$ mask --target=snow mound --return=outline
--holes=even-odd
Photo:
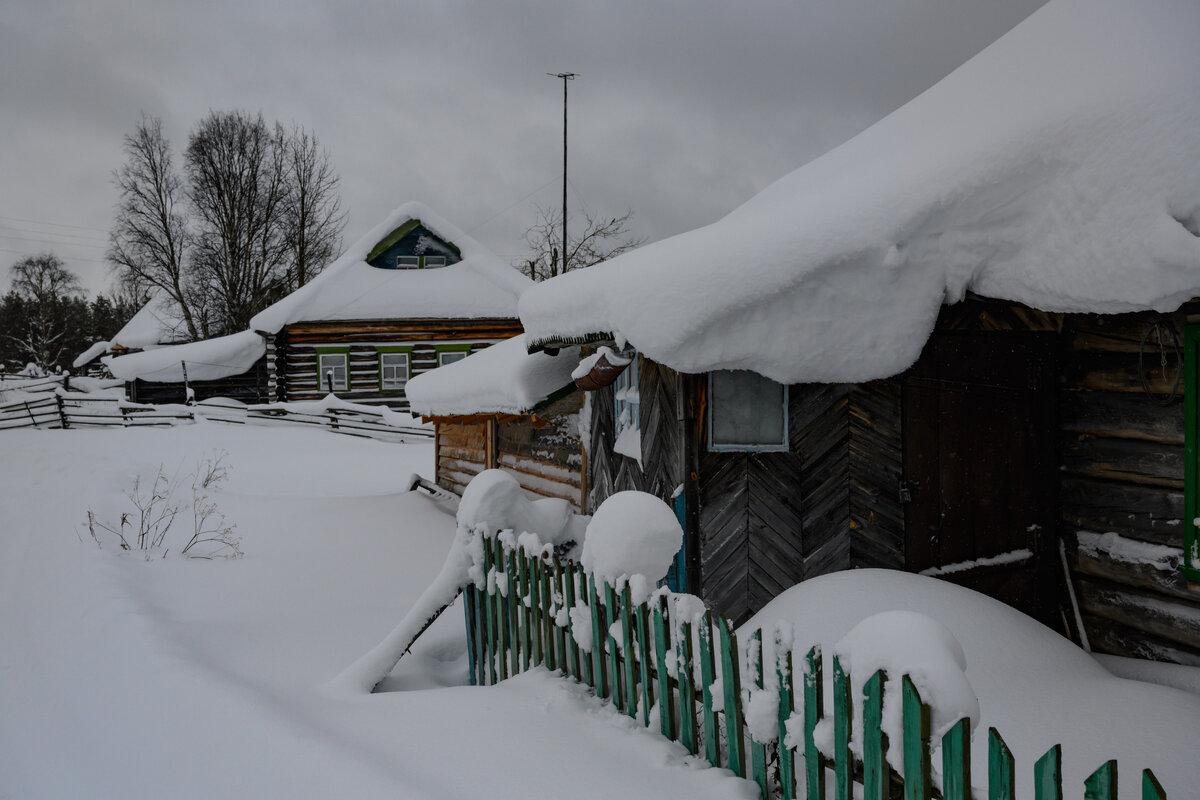
[[[862,698],[864,684],[880,669],[888,673],[884,692],[883,729],[895,745],[888,750],[889,763],[903,773],[902,676],[909,675],[925,704],[931,707],[931,738],[936,743],[959,719],[970,718],[973,731],[977,728],[980,716],[980,703],[965,673],[967,662],[962,646],[945,625],[923,614],[911,611],[887,611],[863,619],[835,645],[833,651],[844,669],[850,673],[853,697]]]
[[[663,501],[651,494],[635,491],[622,491],[612,495],[599,506],[587,528],[581,560],[585,570],[612,582],[622,577],[640,575],[652,583],[664,578],[682,542],[682,530],[674,513]]]
[[[642,247],[599,265],[538,284],[521,297],[520,316],[534,346],[602,334],[631,343],[645,356],[683,372],[747,368],[783,383],[863,381],[897,374],[915,362],[942,307],[972,292],[1059,312],[1169,311],[1200,292],[1200,72],[1194,39],[1200,27],[1200,4],[1192,0],[1051,0],[1014,29],[920,96],[843,145],[798,169],[712,225]]]
[[[520,533],[535,533],[543,545],[564,543],[574,529],[572,525],[574,515],[568,502],[558,498],[545,498],[532,501],[527,498],[515,477],[501,469],[489,469],[481,472],[472,479],[463,493],[457,514],[458,527],[472,530],[481,525],[488,531],[510,530]]]

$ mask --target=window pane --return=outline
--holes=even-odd
[[[436,268],[445,266],[446,260],[444,256],[425,256],[424,268]]]
[[[414,255],[415,256],[397,256],[396,262],[397,266],[397,269],[417,269],[420,265],[419,257]]]
[[[711,373],[711,438],[713,446],[738,447],[785,446],[785,386],[750,371],[721,371]]]
[[[382,387],[388,389],[399,389],[405,387],[408,376],[408,355],[404,353],[381,353],[380,358],[381,382]]]
[[[444,351],[439,353],[439,365],[443,365],[455,362],[463,359],[467,357],[468,353],[464,351]]]
[[[319,354],[320,389],[324,391],[330,391],[330,380],[332,379],[332,390],[347,390],[347,354]]]

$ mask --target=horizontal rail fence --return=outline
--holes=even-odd
[[[198,418],[234,424],[277,425],[312,425],[340,433],[391,441],[433,438],[433,430],[414,426],[394,425],[384,421],[383,411],[336,408],[303,411],[278,405],[257,406],[179,405],[151,405],[130,403],[116,397],[91,397],[62,392],[0,405],[0,430],[35,427],[40,428],[128,427],[163,426],[194,423]]]
[[[484,537],[486,588],[467,587],[464,599],[471,683],[486,686],[539,665],[589,684],[601,698],[707,761],[757,783],[764,798],[826,800],[828,782],[835,800],[902,798],[906,800],[970,800],[972,793],[970,720],[962,719],[942,737],[942,788],[932,784],[930,710],[907,675],[902,677],[902,777],[892,772],[886,754],[891,743],[882,729],[885,672],[877,672],[865,684],[861,698],[852,697],[850,673],[833,657],[832,753],[818,748],[817,724],[830,718],[823,706],[825,664],[818,646],[804,654],[799,686],[802,715],[789,728],[797,698],[791,646],[775,635],[774,679],[764,680],[762,632],[756,630],[743,653],[730,620],[706,609],[700,616],[677,612],[661,594],[644,603],[632,603],[628,585],[620,589],[583,571],[581,565],[544,554],[534,557],[494,537]],[[988,729],[987,800],[1014,800],[1017,796],[1015,759],[998,731]],[[771,742],[756,742],[746,727],[743,687],[778,693],[777,727]],[[1062,745],[1056,745],[1032,767],[1036,800],[1062,800]],[[1117,763],[1109,760],[1085,781],[1085,800],[1117,800]],[[1142,773],[1142,800],[1165,800],[1166,794],[1150,769]],[[852,753],[851,739],[862,742],[861,760]]]

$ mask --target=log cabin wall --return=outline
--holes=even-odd
[[[1200,591],[1190,589],[1176,567],[1182,557],[1184,502],[1184,427],[1182,339],[1186,309],[1173,314],[1067,315],[1062,326],[1064,367],[1061,396],[1062,456],[1061,501],[1063,539],[1086,632],[1093,648],[1099,652],[1200,665]],[[1170,345],[1164,354],[1152,326],[1166,320],[1179,334],[1179,358]]]
[[[586,503],[583,469],[583,452],[579,436],[579,413],[583,404],[582,392],[574,391],[533,414],[504,419],[496,426],[496,465],[513,474],[525,490],[535,496],[560,498],[569,501],[576,512],[582,512]]]
[[[437,366],[437,344],[471,343],[470,353],[523,332],[519,321],[514,319],[451,320],[431,319],[427,320],[363,320],[299,323],[287,326],[275,337],[269,348],[269,356],[274,366],[272,374],[278,399],[289,401],[321,399],[328,392],[318,385],[317,348],[323,346],[348,346],[349,390],[335,393],[349,401],[369,404],[385,404],[400,410],[408,410],[408,401],[403,391],[382,391],[380,387],[379,354],[376,346],[411,345],[410,378]]]
[[[492,428],[487,421],[476,419],[468,422],[436,421],[435,446],[435,483],[461,496],[467,485],[474,476],[488,467],[488,441]]]
[[[1176,567],[1182,558],[1184,502],[1184,429],[1182,336],[1187,312],[1196,313],[1194,303],[1168,316],[1149,312],[1123,315],[1046,314],[1019,304],[973,299],[944,309],[937,326],[949,329],[1058,331],[1061,369],[1058,414],[1060,439],[1059,530],[1070,569],[1071,584],[1090,645],[1098,652],[1200,665],[1200,591],[1190,590]],[[1160,349],[1153,325],[1164,321],[1179,334],[1178,359],[1166,331],[1167,346]],[[1069,593],[1061,602],[1065,610],[1073,607]]]

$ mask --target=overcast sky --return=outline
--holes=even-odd
[[[407,199],[423,200],[509,261],[524,253],[523,234],[541,206],[561,204],[562,83],[545,73],[579,72],[570,87],[569,198],[572,216],[582,207],[604,216],[634,210],[633,232],[652,241],[712,222],[781,176],[854,135],[936,82],[1043,4],[1044,0],[747,0],[740,2],[577,0],[333,0],[291,3],[238,0],[5,0],[0,7],[0,265],[9,265],[24,254],[54,249],[93,291],[106,287],[104,245],[116,198],[110,175],[123,162],[122,139],[143,112],[161,117],[177,154],[191,129],[210,109],[262,111],[268,121],[295,122],[316,132],[340,174],[350,242]]]

